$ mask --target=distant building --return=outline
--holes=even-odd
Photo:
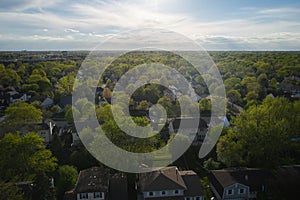
[[[188,136],[192,136],[193,134],[197,134],[196,135],[193,141],[192,145],[201,145],[207,133],[208,128],[208,124],[201,118],[176,118],[169,122],[169,134],[171,135],[175,133],[180,133]],[[195,127],[195,123],[196,125],[198,122],[198,127]],[[181,128],[180,126],[181,124]]]
[[[37,124],[37,131],[38,135],[44,139],[44,143],[48,144],[49,143],[51,142],[53,138],[53,134],[54,124],[52,122],[48,122],[50,123],[48,124],[44,122],[40,124]]]
[[[41,104],[43,107],[48,108],[52,106],[54,102],[53,99],[52,99],[48,97],[44,99]]]
[[[152,200],[156,199],[161,200],[170,200],[168,199],[177,200],[203,200],[204,196],[203,190],[201,185],[200,180],[195,172],[191,171],[180,171],[174,166],[170,166],[172,167],[167,167],[160,169],[156,171],[145,173],[140,174],[138,182],[138,190],[139,192],[138,199],[145,200]]]

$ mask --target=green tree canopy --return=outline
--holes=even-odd
[[[10,133],[6,134],[4,138],[0,140],[0,155],[1,159],[0,164],[0,179],[8,181],[16,181],[33,180],[38,174],[51,172],[55,169],[56,165],[56,158],[52,156],[51,151],[46,149],[43,143],[43,139],[34,132],[26,134],[23,138],[17,134],[12,134]]]
[[[16,131],[18,130],[25,125],[26,125],[34,123],[38,123],[41,121],[42,117],[42,111],[34,106],[23,101],[16,101],[8,107],[5,111],[5,116],[4,126],[7,131]]]
[[[66,76],[65,76],[60,79],[59,80],[56,86],[57,88],[59,93],[65,95],[71,95],[73,91],[73,87],[75,80],[75,79],[74,75],[70,74]]]
[[[299,138],[300,110],[299,102],[292,103],[284,98],[271,98],[267,97],[262,104],[257,106],[255,105],[251,106],[246,110],[242,111],[239,116],[234,119],[233,123],[234,127],[225,135],[221,137],[217,145],[217,150],[218,158],[228,166],[271,167],[276,167],[280,165],[296,162],[298,154],[297,150],[299,147],[299,140],[294,140],[294,138]]]
[[[78,175],[77,169],[73,166],[67,165],[63,165],[58,168],[57,173],[56,183],[57,191],[57,198],[59,199],[63,199],[63,196],[66,191],[73,189],[76,183]]]

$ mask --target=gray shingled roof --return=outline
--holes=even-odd
[[[185,196],[203,196],[204,194],[203,189],[201,185],[200,180],[197,174],[193,171],[189,170],[190,171],[180,171],[180,175],[181,175],[187,187],[187,190],[185,192]]]
[[[187,188],[178,170],[175,166],[171,166],[173,167],[167,167],[160,169],[156,171],[140,174],[139,181],[139,185],[142,192],[147,191],[156,191],[167,190],[182,189],[186,190]]]
[[[269,171],[264,169],[250,168],[241,168],[237,169],[233,169],[213,170],[211,172],[210,181],[218,192],[219,194],[223,194],[223,192],[224,188],[234,184],[239,183],[244,185],[249,186],[251,191],[259,191],[262,189],[262,185],[266,185],[267,184],[269,179],[272,177],[272,173]]]
[[[99,167],[94,167],[80,171],[78,179],[74,190],[76,192],[74,193],[89,192],[106,192],[108,191],[109,181],[109,171],[101,168]]]

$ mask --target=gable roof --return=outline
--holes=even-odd
[[[47,107],[53,105],[54,102],[53,99],[49,98],[51,97],[46,97],[48,98],[45,98],[43,102],[42,101],[41,105]]]
[[[262,186],[267,184],[269,179],[272,177],[272,173],[269,171],[264,169],[252,168],[240,168],[238,169],[230,169],[216,170],[212,170],[210,175],[209,177],[210,181],[213,185],[217,191],[222,196],[224,188],[225,188],[236,183],[239,183],[244,185],[249,186],[251,191],[260,191],[262,190]]]
[[[109,171],[101,168],[99,167],[94,167],[80,171],[74,191],[75,193],[90,192],[106,192],[108,191],[109,181]]]
[[[145,173],[140,174],[139,181],[139,185],[142,192],[147,191],[158,191],[167,190],[182,189],[186,190],[187,188],[176,166],[170,166],[172,167],[167,167],[160,169],[156,171]]]
[[[203,188],[202,188],[199,177],[197,175],[194,171],[188,170],[190,171],[180,171],[180,175],[181,175],[187,187],[187,190],[185,192],[185,196],[203,196],[204,194]]]

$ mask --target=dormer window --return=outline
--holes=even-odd
[[[233,190],[232,189],[228,189],[227,191],[227,195],[232,195],[233,194]]]
[[[180,191],[176,190],[175,189],[174,194],[179,194],[179,192]]]
[[[163,196],[166,195],[166,191],[161,191],[161,195]]]
[[[245,189],[244,188],[240,188],[239,190],[239,194],[245,194]]]

